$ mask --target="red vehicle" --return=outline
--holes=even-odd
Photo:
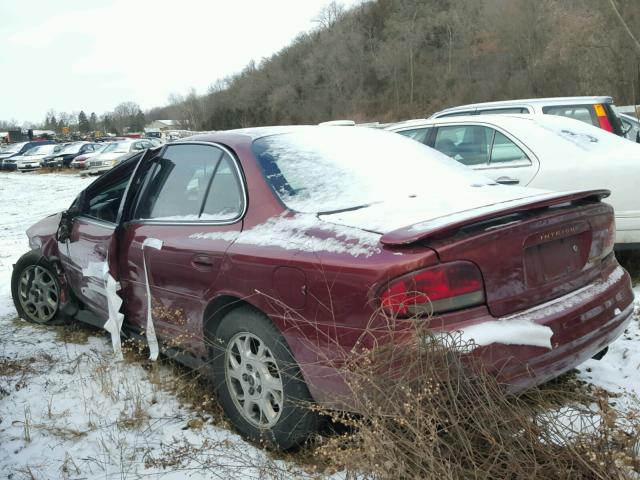
[[[615,232],[612,207],[600,201],[608,191],[557,193],[498,185],[417,142],[386,132],[358,128],[316,127],[276,127],[203,134],[142,153],[116,166],[82,192],[67,211],[44,219],[27,230],[32,250],[16,262],[11,287],[17,311],[25,319],[45,324],[70,313],[84,320],[117,318],[118,302],[114,293],[118,282],[126,332],[147,333],[153,355],[152,329],[164,342],[181,347],[179,359],[193,366],[212,364],[219,400],[239,431],[253,438],[266,433],[283,449],[302,443],[316,427],[316,417],[297,400],[331,403],[347,392],[330,359],[352,348],[366,326],[384,321],[384,315],[430,319],[434,329],[460,332],[477,343],[476,353],[515,389],[541,383],[604,351],[631,319],[633,297],[628,274],[619,266],[612,252]]]

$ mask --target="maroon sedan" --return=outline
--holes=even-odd
[[[41,323],[53,322],[65,315],[106,326],[117,350],[121,325],[126,332],[146,336],[154,358],[159,337],[160,349],[193,366],[212,365],[219,400],[239,431],[254,438],[267,433],[282,449],[300,444],[316,427],[316,418],[299,400],[333,403],[347,391],[331,360],[353,347],[365,328],[389,316],[410,318],[438,330],[456,331],[474,343],[477,354],[515,388],[524,388],[551,378],[602,352],[623,330],[633,314],[630,279],[612,254],[615,230],[612,207],[600,201],[608,191],[556,193],[498,185],[429,148],[395,134],[359,128],[291,127],[241,130],[198,136],[139,154],[107,172],[80,194],[67,212],[45,218],[27,231],[32,250],[16,263],[11,285],[16,307],[22,318]]]

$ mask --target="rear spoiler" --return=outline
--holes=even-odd
[[[465,226],[484,221],[500,216],[543,208],[565,203],[571,203],[580,200],[587,200],[598,201],[611,195],[609,190],[602,189],[596,190],[561,192],[552,192],[484,206],[443,216],[397,229],[383,235],[380,240],[384,245],[397,246],[406,245],[432,238],[450,235]]]

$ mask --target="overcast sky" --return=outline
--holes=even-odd
[[[41,122],[49,109],[69,112],[82,110],[99,114],[112,109],[122,101],[136,101],[145,109],[166,104],[170,93],[184,94],[192,86],[201,94],[217,79],[240,71],[252,59],[257,61],[276,52],[288,44],[300,33],[314,27],[313,19],[330,0],[178,0],[174,1],[142,0],[60,0],[16,1],[0,0],[0,119]],[[341,0],[342,5],[351,6],[359,0]]]

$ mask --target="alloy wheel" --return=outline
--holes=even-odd
[[[246,332],[242,332],[235,335],[228,344],[225,353],[225,375],[228,389],[236,407],[246,421],[258,428],[266,429],[273,427],[279,420],[283,407],[283,386],[280,370],[271,351],[260,338],[253,334]]]
[[[18,288],[19,301],[25,313],[30,316],[33,321],[40,323],[45,323],[49,321],[56,315],[59,305],[59,288],[56,280],[53,274],[47,269],[38,265],[33,265],[24,269],[20,276]]]

